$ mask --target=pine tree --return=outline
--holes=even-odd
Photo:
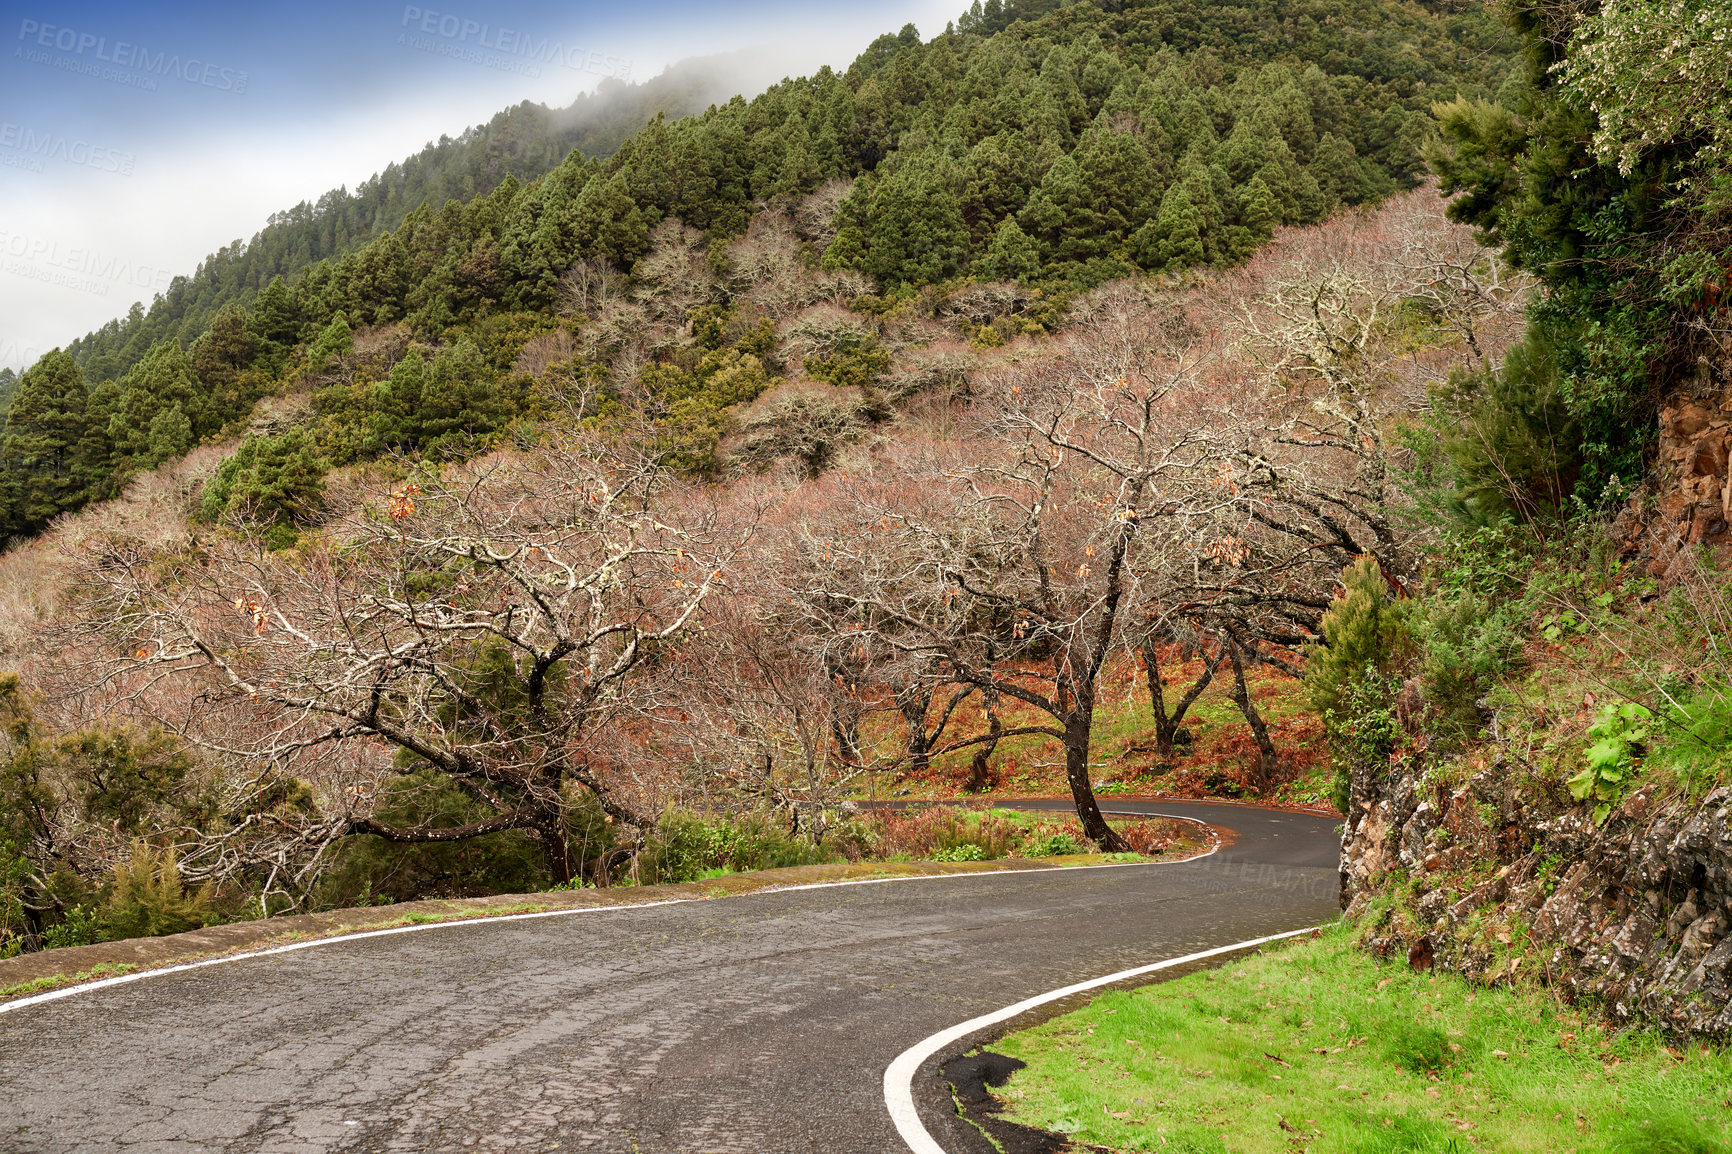
[[[821,262],[825,270],[860,269],[866,257],[866,245],[863,233],[853,225],[844,225],[838,232],[826,249]]]
[[[215,520],[230,512],[244,513],[260,524],[292,524],[310,520],[323,508],[325,461],[319,454],[310,433],[304,429],[297,429],[278,437],[248,437],[238,452],[224,461],[204,490],[202,509],[205,518]]]
[[[958,173],[940,157],[924,156],[912,161],[877,183],[867,209],[868,253],[863,267],[883,284],[935,282],[957,274],[970,257],[970,237],[958,203]]]
[[[1365,199],[1367,179],[1351,141],[1327,132],[1320,139],[1310,168],[1324,202],[1324,212],[1332,211],[1338,204],[1356,204]]]
[[[1025,283],[1039,276],[1041,265],[1039,245],[1021,229],[1013,217],[1006,217],[998,228],[981,264],[982,272],[996,279],[1021,281]]]
[[[9,525],[12,532],[36,532],[52,518],[84,503],[92,486],[100,483],[103,462],[97,458],[101,440],[92,438],[87,419],[88,394],[81,371],[69,353],[56,348],[21,375],[0,445],[0,476],[8,487]]]
[[[982,139],[969,153],[966,185],[962,195],[962,211],[974,237],[984,242],[1003,219],[1013,214],[1027,202],[1033,182],[1034,161],[1033,150],[1025,136],[1019,132],[1002,132]]]
[[[1076,154],[1062,158],[1049,169],[1040,190],[1044,200],[1029,217],[1041,214],[1041,233],[1051,259],[1062,261],[1083,261],[1106,252],[1113,239],[1110,222],[1095,208],[1095,190],[1090,188],[1078,160],[1082,151],[1080,147]],[[1116,190],[1122,195],[1131,194],[1129,190]]]
[[[324,373],[336,366],[339,361],[353,351],[353,333],[347,321],[340,313],[324,329],[310,347],[308,352],[309,368],[315,373]]]
[[[1082,137],[1075,155],[1084,202],[1079,208],[1078,226],[1091,230],[1099,239],[1098,251],[1112,251],[1157,210],[1162,189],[1157,168],[1138,134],[1114,125],[1112,117],[1104,110]]]
[[[493,371],[478,347],[470,341],[463,341],[440,351],[426,372],[420,403],[414,415],[413,433],[423,452],[435,452],[442,447],[462,452],[471,438],[482,436],[502,426],[510,417],[510,403],[498,390]]]
[[[178,403],[158,412],[150,422],[147,448],[142,464],[153,466],[185,454],[194,445],[193,426]]]
[[[105,418],[102,429],[109,448],[110,463],[118,476],[141,466],[153,466],[168,458],[155,455],[153,423],[157,415],[177,407],[189,424],[189,436],[185,448],[194,443],[199,432],[212,432],[222,421],[206,415],[211,397],[195,378],[191,357],[173,341],[160,342],[120,381],[112,399],[91,397],[90,416],[93,426],[99,409]]]
[[[374,412],[372,418],[373,438],[380,447],[401,452],[417,449],[418,419],[426,376],[425,360],[419,348],[411,348],[393,367],[387,381],[376,386]]]
[[[1269,188],[1259,177],[1254,176],[1239,192],[1239,217],[1241,223],[1259,243],[1268,238],[1279,217],[1279,208]]]
[[[1168,189],[1152,227],[1139,234],[1141,251],[1137,254],[1140,263],[1151,269],[1176,271],[1206,263],[1208,256],[1201,236],[1205,218],[1197,209],[1183,184],[1177,184]]]

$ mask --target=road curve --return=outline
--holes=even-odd
[[[393,937],[346,941],[114,986],[0,1015],[0,1152],[575,1150],[624,1153],[889,1154],[902,1150],[882,1099],[881,1074],[897,1053],[941,1029],[1057,986],[1315,922],[1335,910],[1337,838],[1334,819],[1236,806],[1112,800],[1110,811],[1193,816],[1231,831],[1227,847],[1193,863],[1002,873],[758,893],[751,896],[536,920],[455,926]],[[916,1087],[923,1122],[950,1152],[974,1149],[936,1079]]]

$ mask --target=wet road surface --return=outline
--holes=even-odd
[[[764,893],[726,899],[442,928],[240,961],[98,990],[0,1015],[0,1152],[579,1150],[617,1153],[894,1154],[903,1150],[886,1112],[880,1078],[895,1055],[933,1032],[1045,990],[1170,957],[1311,924],[1335,912],[1337,819],[1200,803],[1112,802],[1108,811],[1194,816],[1232,831],[1227,848],[1192,863],[969,875]],[[923,1121],[948,1151],[972,1150],[979,1137],[957,1123],[945,1088],[932,1076],[916,1086]]]

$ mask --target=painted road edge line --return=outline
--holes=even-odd
[[[69,986],[0,1003],[0,1014],[31,1005],[57,1000],[78,994],[136,981],[228,963],[297,951],[330,944],[466,925],[536,919],[575,914],[641,909],[702,900],[697,898],[680,898],[630,905],[582,907],[569,909],[486,916],[419,923],[312,939],[279,946],[137,971]]]
[[[598,906],[450,919],[324,937],[278,946],[137,971],[75,984],[38,994],[0,1002],[0,1014],[113,986],[222,964],[297,951],[331,944],[453,927],[642,909],[707,900],[702,898],[675,898],[661,901],[609,906]],[[1222,847],[1218,833],[1213,848],[1188,858],[1166,861],[1049,867],[1043,871],[1013,870],[968,872],[850,880],[767,887],[755,893],[773,893],[907,881],[925,881],[972,877],[999,877],[1025,873],[1088,869],[1105,869],[1186,864],[1212,855]],[[1196,818],[1180,818],[1208,826]]]
[[[1227,954],[1316,931],[1317,925],[1243,941],[1126,970],[1043,993],[959,1024],[930,1036],[901,1053],[887,1068],[884,1075],[884,1092],[887,1108],[900,1136],[914,1154],[949,1154],[926,1130],[920,1119],[913,1096],[913,1080],[920,1066],[938,1051],[982,1029],[1005,1022],[1042,1005],[1076,994],[1166,969]]]

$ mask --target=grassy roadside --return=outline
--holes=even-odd
[[[1315,940],[1302,940],[1229,965],[1135,991],[1106,993],[1085,1008],[1003,1039],[991,1049],[1027,1064],[997,1093],[1011,1121],[1065,1135],[1080,1148],[1189,1154],[1265,1151],[1370,1154],[1484,1151],[1629,1154],[1707,1154],[1732,1150],[1732,1054],[1698,1047],[1680,1051],[1652,1034],[1611,1034],[1589,1015],[1557,1004],[1542,990],[1476,987],[1452,976],[1414,973],[1404,965],[1377,962],[1353,946],[1344,928],[1331,928]]]

